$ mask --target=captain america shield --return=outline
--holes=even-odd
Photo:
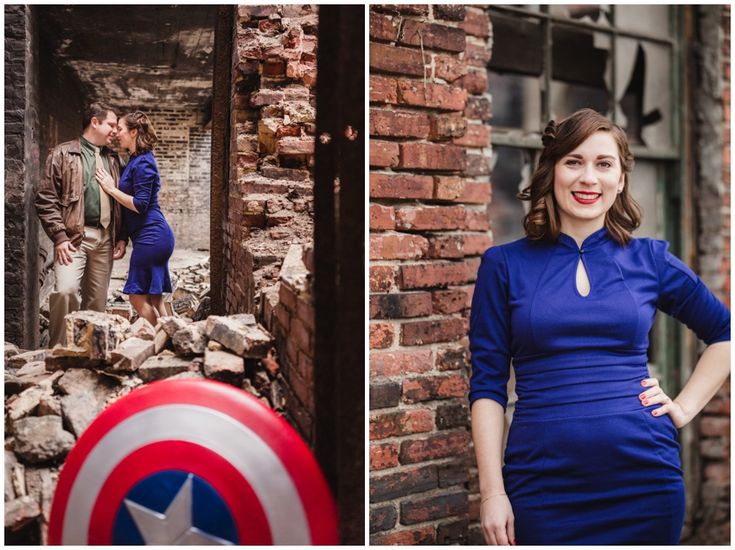
[[[117,544],[284,545],[333,545],[338,543],[336,508],[327,484],[311,452],[292,427],[251,395],[231,386],[209,380],[170,380],[153,383],[120,399],[99,415],[76,442],[60,473],[52,505],[48,531],[50,544],[78,544],[101,545]]]

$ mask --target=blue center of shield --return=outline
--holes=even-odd
[[[112,544],[137,545],[149,544],[172,545],[183,544],[216,545],[239,544],[237,529],[231,513],[222,498],[206,480],[187,472],[176,470],[167,470],[150,475],[139,482],[127,493],[116,514],[112,536]]]

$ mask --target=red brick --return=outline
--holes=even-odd
[[[423,107],[434,108],[449,111],[460,111],[465,109],[467,98],[467,91],[461,88],[453,86],[441,84],[425,83],[419,80],[397,80],[398,94],[398,102],[402,104]]]
[[[482,154],[467,154],[465,167],[463,173],[468,176],[475,176],[490,175],[490,168],[488,158]]]
[[[409,469],[405,469],[398,472],[376,476],[372,476],[370,480],[370,502],[379,502],[403,497],[408,494],[424,492],[438,487],[438,472],[436,466],[432,465]]]
[[[434,544],[435,540],[435,526],[429,525],[420,528],[405,530],[394,530],[389,533],[370,537],[370,544],[378,546],[391,546],[396,545],[400,546],[411,545],[427,545]]]
[[[423,230],[443,230],[460,229],[464,227],[466,215],[464,207],[458,206],[411,206],[409,207],[397,207],[395,210],[395,218],[396,228],[403,230],[410,230],[414,231]]]
[[[397,86],[397,79],[393,78],[375,75],[370,75],[369,94],[369,102],[376,102],[394,104],[398,103]]]
[[[395,233],[391,234],[381,233],[376,234],[374,233],[370,235],[370,260],[376,260],[407,259],[419,259],[424,257],[428,249],[428,241],[424,236],[401,233]]]
[[[465,160],[466,154],[463,148],[452,145],[447,145],[428,143],[400,143],[400,160],[397,166],[404,168],[430,170],[449,170],[460,171],[465,169]]]
[[[459,199],[464,192],[465,186],[465,182],[461,177],[453,176],[434,176],[434,192],[433,196],[435,199],[455,201]]]
[[[401,335],[400,342],[402,346],[422,345],[443,342],[448,342],[455,341],[462,338],[468,334],[467,319],[451,317],[442,319],[421,321],[408,322],[401,324]]]
[[[471,522],[476,522],[480,520],[481,498],[478,496],[474,497],[476,498],[470,497],[469,502],[468,513],[468,517]]]
[[[481,261],[481,257],[471,257],[465,259],[465,263],[468,275],[468,282],[472,282],[476,281],[476,277],[480,266]]]
[[[430,128],[429,118],[426,114],[384,110],[385,109],[370,109],[370,136],[377,136],[402,137],[409,137],[424,138],[428,137]]]
[[[729,436],[730,430],[730,419],[727,417],[721,417],[705,415],[700,419],[700,435],[703,436],[708,437]]]
[[[401,502],[401,506],[400,521],[402,525],[407,525],[429,521],[451,516],[466,515],[468,511],[468,493],[465,491],[461,491],[450,494],[443,494],[434,496],[427,498],[407,500]]]
[[[492,246],[492,238],[486,233],[484,234],[470,234],[464,235],[463,250],[465,256],[474,255],[482,255],[488,248]]]
[[[451,114],[433,115],[430,120],[430,131],[429,136],[431,140],[445,140],[453,138],[459,138],[465,134],[467,126],[467,120],[460,114],[453,113]]]
[[[297,317],[291,317],[290,332],[289,337],[294,339],[299,349],[305,351],[314,349],[313,344],[313,336],[307,328],[302,320]]]
[[[492,116],[492,106],[489,98],[484,97],[469,96],[466,102],[466,107],[463,114],[469,119],[475,119],[489,122]]]
[[[408,373],[423,373],[429,371],[433,365],[433,355],[431,350],[425,349],[418,350],[390,352],[372,352],[369,354],[370,364],[370,372],[371,378],[378,377],[385,377],[402,376]]]
[[[401,441],[399,459],[402,464],[410,464],[432,460],[451,457],[458,457],[469,455],[470,434],[465,430],[458,430],[456,431],[439,433],[423,439]]]
[[[464,21],[460,23],[460,27],[469,35],[485,38],[489,37],[489,18],[486,13],[473,10],[467,10]]]
[[[473,545],[473,541],[469,539],[469,521],[466,517],[462,519],[449,521],[439,524],[437,528],[437,545]],[[482,537],[479,538],[482,542]]]
[[[276,147],[276,152],[281,155],[310,155],[314,153],[315,143],[315,138],[312,136],[305,136],[303,137],[285,137],[278,139]]]
[[[465,402],[450,402],[450,403],[438,406],[436,410],[436,423],[437,429],[443,430],[457,428],[463,428],[469,426],[469,409]],[[466,464],[462,464],[462,473],[447,471],[441,471],[442,476],[441,485],[445,486],[457,484],[457,482],[465,482],[467,475],[467,468]],[[463,475],[465,479],[461,480],[453,479],[458,475]]]
[[[370,173],[370,197],[375,198],[425,199],[432,199],[434,185],[433,178],[429,176],[405,175],[394,175]]]
[[[704,476],[706,480],[712,480],[719,483],[726,484],[730,482],[730,468],[728,463],[708,463],[704,469]]]
[[[464,20],[466,13],[465,6],[452,4],[450,5],[434,4],[433,7],[434,16],[436,19],[440,19],[452,21],[460,21]]]
[[[469,279],[475,275],[468,272],[468,265],[464,262],[433,262],[429,263],[423,263],[400,265],[399,270],[398,286],[402,290],[420,288],[445,287],[449,285],[453,285],[466,283]]]
[[[426,66],[430,61],[428,55],[425,61],[420,50],[399,47],[386,44],[376,43],[370,43],[370,56],[369,61],[371,71],[378,71],[403,75],[418,76],[423,77],[425,74]]]
[[[392,345],[394,338],[394,329],[392,325],[387,323],[370,323],[370,349],[382,349],[390,347]]]
[[[459,84],[471,94],[485,94],[488,90],[488,80],[487,71],[483,70],[478,71],[470,71],[464,76]]]
[[[395,282],[395,277],[397,272],[397,268],[393,266],[387,266],[379,265],[377,266],[370,266],[370,292],[386,292],[391,290]]]
[[[448,314],[459,313],[465,310],[467,306],[467,295],[464,290],[452,289],[453,290],[436,291],[432,293],[432,301],[433,313],[438,314]]]
[[[369,34],[371,38],[379,40],[394,41],[397,39],[401,18],[392,16],[379,14],[374,12],[370,12],[369,30]]]
[[[487,210],[468,210],[466,211],[465,222],[465,229],[473,231],[486,231],[490,229],[490,224]]]
[[[481,204],[488,204],[491,200],[491,183],[480,182],[464,181],[464,192],[457,198],[457,202]]]
[[[369,399],[370,410],[395,407],[399,404],[401,392],[401,386],[396,382],[384,382],[386,383],[370,384]]]
[[[378,5],[371,5],[370,8],[372,10],[390,13],[398,13],[408,15],[428,15],[429,11],[428,5],[424,4],[417,5],[405,4],[391,5],[382,4]]]
[[[468,364],[469,360],[469,354],[468,349],[464,346],[455,344],[438,349],[436,353],[436,366],[439,371],[458,370],[465,368]]]
[[[389,319],[419,317],[430,315],[432,311],[432,298],[430,293],[426,292],[412,292],[408,293],[370,294],[370,318]]]
[[[403,44],[421,47],[428,49],[440,49],[455,52],[463,52],[465,48],[465,31],[459,28],[449,26],[440,24],[424,23],[413,19],[406,19],[403,24],[403,28],[400,36],[398,42]]]
[[[434,76],[447,82],[451,83],[461,78],[466,75],[468,70],[467,63],[465,60],[461,60],[454,56],[438,54],[434,56],[434,63],[435,71]]]
[[[396,525],[398,514],[394,505],[390,504],[385,506],[370,508],[369,516],[370,534],[391,529]]]
[[[491,51],[488,47],[474,44],[468,41],[466,45],[465,54],[465,58],[469,65],[485,69],[491,58]]]
[[[468,381],[464,375],[452,375],[444,376],[413,378],[404,380],[402,386],[402,397],[403,401],[409,404],[440,399],[446,399],[454,397],[465,397],[468,392]]]
[[[376,204],[370,204],[370,230],[391,230],[395,228],[395,213],[393,207]]]
[[[468,124],[464,136],[454,139],[454,144],[470,147],[490,147],[490,126],[474,123],[476,124]]]
[[[432,431],[434,428],[434,420],[432,411],[425,409],[413,409],[404,411],[376,414],[370,418],[370,440],[377,440],[384,439],[389,437],[402,436]]]
[[[380,444],[370,444],[370,470],[379,470],[394,467],[398,465],[398,445],[394,443],[384,443]]]
[[[463,241],[462,235],[456,234],[438,234],[430,237],[429,242],[429,247],[427,256],[430,258],[449,259],[457,259],[465,257],[462,249]]]
[[[398,165],[400,151],[398,143],[373,139],[370,139],[370,166],[387,167],[394,167]]]

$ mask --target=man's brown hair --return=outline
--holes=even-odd
[[[91,123],[92,118],[97,118],[101,122],[106,118],[108,113],[111,112],[117,117],[118,115],[115,109],[106,104],[95,102],[86,107],[83,113],[83,130],[87,129]]]

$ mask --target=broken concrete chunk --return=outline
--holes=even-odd
[[[61,416],[61,403],[58,397],[50,395],[43,395],[40,400],[37,410],[37,416],[54,415]]]
[[[5,528],[14,531],[20,529],[29,522],[37,518],[41,513],[39,502],[31,496],[25,496],[5,503]]]
[[[129,321],[133,316],[133,309],[131,305],[127,303],[117,303],[113,305],[106,308],[106,313],[120,316],[124,318]]]
[[[211,350],[212,351],[220,351],[224,350],[224,346],[218,342],[217,342],[213,340],[209,340],[207,344],[207,349]]]
[[[19,463],[14,453],[9,450],[5,450],[5,473],[4,484],[5,494],[4,501],[6,502],[25,495],[24,485],[20,486],[23,490],[20,491],[16,490],[16,485],[15,481],[17,477],[16,470],[25,468]]]
[[[189,370],[191,365],[191,360],[174,356],[158,355],[147,359],[138,369],[137,376],[145,382],[149,382],[172,376]]]
[[[167,378],[168,380],[179,379],[205,379],[204,375],[197,371],[185,371],[187,372],[182,372],[176,375]]]
[[[128,337],[132,337],[139,338],[143,340],[154,340],[156,333],[154,328],[146,318],[140,318],[131,325],[128,331]]]
[[[112,351],[118,347],[130,325],[129,321],[118,315],[114,315],[86,310],[70,313],[65,318],[67,347],[71,349],[84,349],[86,358],[110,361]]]
[[[98,397],[104,396],[116,385],[113,380],[94,371],[87,369],[72,369],[65,372],[59,379],[57,383],[58,390],[67,395],[78,393],[91,393]]]
[[[12,422],[17,420],[29,414],[37,408],[42,396],[51,392],[46,388],[34,386],[22,391],[13,402],[8,404],[6,407],[8,419]]]
[[[161,352],[167,345],[169,343],[170,339],[169,335],[162,329],[156,333],[154,341],[154,353],[157,354]]]
[[[38,361],[32,361],[27,363],[23,366],[17,370],[15,374],[20,377],[25,376],[33,376],[46,373],[45,363],[42,359]]]
[[[14,355],[6,360],[6,365],[14,369],[20,368],[28,362],[43,361],[50,352],[48,349],[42,349],[38,350],[34,350],[21,353]]]
[[[73,446],[75,440],[73,435],[63,429],[62,418],[58,416],[47,415],[49,416],[21,418],[13,423],[13,431],[15,435],[15,452],[20,458],[28,463],[40,463],[63,458]]]
[[[254,323],[254,317],[248,314],[227,317],[217,316],[210,316],[207,320],[207,333],[208,337],[222,344],[239,355],[248,358],[258,358],[265,357],[273,340],[272,336],[261,327]]]
[[[20,349],[14,344],[13,344],[9,342],[5,342],[4,345],[4,355],[6,360],[10,357],[18,354],[21,353]]]
[[[205,331],[207,321],[197,321],[189,324],[175,333],[172,338],[172,342],[175,350],[179,355],[192,355],[201,354],[205,352],[207,345],[207,337]]]
[[[207,349],[204,356],[204,373],[206,377],[225,381],[234,379],[244,374],[244,361],[242,357],[225,351],[212,351]]]
[[[114,365],[106,370],[118,373],[121,372],[135,372],[138,368],[145,360],[154,355],[155,347],[154,341],[141,339],[142,338],[132,337],[120,344],[111,354],[111,360]]]
[[[88,392],[79,392],[61,397],[61,407],[64,426],[78,438],[89,425],[104,409],[104,402],[92,393]]]
[[[174,337],[173,336],[177,331],[182,329],[192,321],[184,318],[171,316],[166,316],[159,318],[160,326],[165,332],[169,337]]]
[[[100,359],[89,359],[81,357],[69,357],[48,355],[45,360],[45,366],[48,371],[55,371],[80,368],[83,369],[90,369],[101,368],[105,366],[105,361]]]

